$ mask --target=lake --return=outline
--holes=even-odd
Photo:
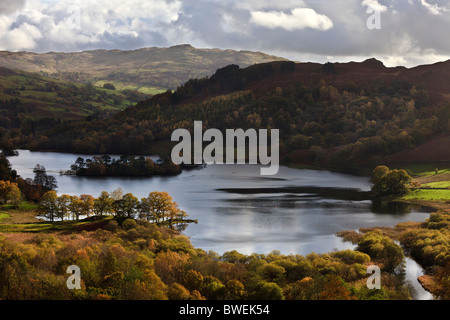
[[[246,254],[256,253],[267,253],[273,250],[278,250],[284,254],[300,254],[305,255],[311,252],[323,253],[337,249],[353,248],[351,244],[343,242],[335,233],[342,230],[356,230],[361,227],[390,226],[406,221],[424,221],[429,215],[428,211],[407,206],[379,208],[367,200],[360,201],[324,198],[312,192],[297,192],[297,187],[341,188],[370,191],[370,184],[368,178],[324,171],[294,169],[281,166],[277,176],[259,176],[259,165],[212,165],[205,168],[186,171],[177,176],[138,178],[113,177],[99,178],[59,175],[60,171],[69,169],[78,156],[91,157],[81,155],[19,150],[19,156],[9,157],[12,167],[24,178],[34,178],[33,168],[37,163],[44,165],[48,173],[56,177],[58,184],[58,194],[68,194],[73,195],[88,194],[99,196],[102,191],[112,191],[120,187],[126,193],[130,192],[139,198],[146,197],[151,191],[167,191],[191,219],[198,219],[198,224],[190,224],[184,232],[191,240],[194,246],[220,253],[234,249]]]
[[[141,178],[129,178],[117,177],[99,178],[68,176],[60,176],[59,171],[68,170],[78,156],[86,158],[91,156],[82,155],[19,150],[19,156],[9,158],[13,168],[24,178],[34,178],[33,168],[37,164],[44,165],[48,173],[56,177],[58,184],[58,194],[68,194],[72,195],[89,194],[97,197],[103,191],[112,191],[120,187],[126,193],[130,192],[139,198],[147,196],[151,191],[167,191],[191,219],[198,219],[198,224],[191,224],[182,232],[188,236],[194,246],[206,250],[212,250],[220,254],[233,249],[245,254],[258,253],[268,253],[275,249],[284,254],[297,254],[306,255],[312,252],[323,253],[335,250],[353,249],[354,245],[348,242],[344,242],[334,233],[344,230],[357,230],[362,227],[393,226],[398,223],[408,221],[424,221],[429,215],[429,211],[403,204],[383,206],[373,205],[370,200],[354,200],[351,195],[370,190],[369,178],[324,171],[294,169],[282,166],[276,176],[260,176],[259,165],[214,165],[199,169],[188,170],[177,176]],[[318,191],[337,189],[336,196],[332,193],[325,196]]]

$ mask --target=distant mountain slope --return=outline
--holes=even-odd
[[[101,86],[106,82],[114,84],[118,90],[133,89],[150,95],[170,89],[175,89],[180,85],[192,78],[200,78],[212,75],[217,69],[232,64],[236,64],[243,68],[254,64],[275,61],[284,61],[285,59],[258,52],[212,49],[198,49],[188,45],[179,45],[167,48],[160,48],[154,47],[128,51],[114,50],[96,50],[73,53],[52,52],[40,54],[28,52],[0,52],[0,66],[32,72],[39,72],[47,76],[66,81],[83,82],[90,81],[95,85]]]
[[[131,90],[118,91],[90,85],[63,81],[45,77],[37,73],[33,73],[0,67],[0,136],[3,140],[9,131],[13,132],[18,130],[25,136],[37,136],[44,130],[48,129],[57,123],[68,120],[81,120],[87,117],[106,118],[150,96]],[[16,142],[11,140],[7,147],[12,147]]]

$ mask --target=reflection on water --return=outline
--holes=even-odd
[[[407,215],[413,210],[421,211],[429,214],[429,209],[419,206],[421,205],[416,205],[409,203],[398,201],[385,201],[375,200],[372,201],[371,210],[376,213],[381,214],[403,214]]]
[[[19,151],[19,156],[9,158],[13,167],[23,178],[31,178],[35,175],[32,170],[37,163],[44,165],[58,180],[58,194],[91,194],[97,197],[103,190],[110,191],[120,187],[126,192],[131,192],[139,198],[147,196],[151,191],[168,191],[192,219],[198,219],[198,224],[189,225],[184,231],[195,246],[220,253],[235,249],[243,253],[267,253],[275,249],[286,254],[307,254],[311,252],[323,253],[337,249],[350,248],[349,244],[335,236],[335,232],[349,229],[356,230],[361,227],[390,226],[406,221],[422,221],[429,216],[417,208],[395,203],[372,204],[367,196],[370,186],[368,178],[324,171],[290,169],[282,166],[276,176],[260,176],[259,165],[218,165],[186,171],[177,176],[145,178],[126,178],[122,177],[94,178],[67,176],[58,176],[59,171],[68,169],[79,155],[73,154]]]

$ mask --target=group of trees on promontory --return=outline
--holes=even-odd
[[[181,173],[181,167],[172,162],[169,157],[165,156],[155,162],[149,157],[140,156],[122,155],[116,159],[108,155],[104,155],[102,156],[95,156],[92,158],[85,159],[81,157],[78,157],[73,165],[71,165],[71,172],[72,172],[79,176],[142,176],[165,175],[175,175]]]
[[[59,196],[55,191],[50,191],[44,194],[39,203],[38,213],[51,221],[69,219],[78,220],[82,217],[87,218],[94,216],[101,218],[107,215],[112,215],[116,220],[121,221],[125,219],[133,219],[137,218],[144,219],[150,222],[159,223],[167,223],[170,225],[184,222],[187,216],[186,212],[180,209],[178,205],[167,192],[150,192],[148,196],[140,200],[131,193],[123,194],[123,190],[119,188],[110,193],[103,191],[99,197],[95,198],[91,195],[84,194],[79,196],[63,194]]]

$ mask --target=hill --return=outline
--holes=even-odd
[[[47,130],[56,123],[69,120],[80,120],[89,117],[104,118],[135,104],[150,96],[131,90],[118,91],[95,86],[52,79],[36,73],[32,73],[0,67],[0,127],[4,136],[10,130],[18,129],[25,135],[39,135],[43,130]]]
[[[430,140],[412,149],[401,152],[390,156],[386,159],[387,163],[396,164],[407,164],[416,162],[425,163],[433,163],[437,166],[442,163],[450,163],[450,134],[444,134]]]
[[[74,82],[85,82],[89,81],[96,86],[101,86],[105,83],[111,83],[119,90],[130,89],[139,91],[148,94],[153,94],[170,89],[175,89],[180,85],[192,78],[201,78],[212,74],[218,69],[233,63],[245,67],[258,63],[287,60],[281,58],[257,52],[213,49],[198,49],[188,45],[179,45],[167,48],[160,48],[154,47],[128,51],[114,50],[95,50],[71,53],[53,52],[39,54],[30,52],[0,52],[0,66],[9,68],[38,73],[56,79]]]
[[[450,129],[450,107],[449,100],[450,88],[444,85],[450,81],[450,61],[442,63],[408,69],[403,67],[387,68],[374,58],[361,62],[317,64],[313,63],[275,62],[254,65],[246,68],[232,65],[219,69],[210,77],[189,80],[175,91],[167,91],[116,114],[113,118],[66,123],[47,133],[42,143],[25,145],[40,149],[90,153],[120,153],[143,154],[151,152],[161,153],[170,151],[171,145],[170,141],[171,132],[178,127],[192,129],[194,120],[201,120],[206,128],[211,127],[223,130],[227,128],[276,128],[280,130],[281,146],[280,150],[284,163],[324,167],[351,172],[366,172],[375,165],[386,162],[389,156],[412,149],[440,135],[447,135]]]

